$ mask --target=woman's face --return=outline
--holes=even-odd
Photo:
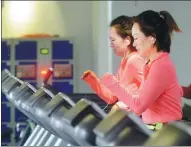
[[[125,53],[130,43],[130,41],[128,37],[124,39],[118,34],[116,29],[115,27],[111,27],[109,33],[110,42],[110,46],[113,50],[115,54],[115,55],[120,56],[124,56]]]
[[[144,36],[146,35],[142,32],[138,23],[134,23],[132,29],[132,35],[134,39],[133,46],[138,50],[139,54],[143,57],[148,57],[150,54],[153,48],[155,42],[155,38],[151,36]]]

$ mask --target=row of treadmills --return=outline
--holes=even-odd
[[[54,94],[50,89],[43,87],[37,89],[30,84],[15,77],[6,69],[2,71],[2,91],[6,96],[10,103],[16,107],[20,111],[37,124],[34,130],[26,140],[23,146],[117,146],[138,146],[142,145],[155,146],[160,146],[191,145],[191,126],[182,121],[173,122],[167,125],[158,131],[149,130],[144,124],[141,119],[134,114],[119,110],[111,115],[107,115],[95,102],[82,98],[76,103],[68,96],[61,92]]]

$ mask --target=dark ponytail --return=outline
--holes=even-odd
[[[176,22],[170,13],[166,11],[161,11],[160,10],[159,15],[163,17],[167,24],[169,28],[169,33],[171,34],[173,31],[178,32],[182,32],[180,28],[178,26]]]

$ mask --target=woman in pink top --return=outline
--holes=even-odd
[[[113,20],[110,25],[110,31],[109,36],[110,34],[111,47],[117,56],[121,56],[122,58],[121,63],[119,67],[116,75],[112,75],[124,86],[128,88],[131,94],[136,94],[141,83],[143,79],[143,70],[144,62],[143,58],[140,57],[137,51],[133,46],[133,38],[131,35],[132,23],[132,19],[131,17],[123,16],[119,16],[119,17]],[[113,104],[116,103],[112,109],[113,110],[117,109],[118,108],[124,109],[128,109],[128,106],[124,104],[124,103],[120,101],[116,102],[118,100],[118,96],[113,95],[113,90],[108,89],[95,74],[95,73],[89,70],[83,74],[82,78],[101,98],[109,104]]]
[[[172,121],[181,120],[182,116],[182,98],[183,92],[178,80],[175,69],[174,65],[171,60],[169,54],[170,53],[171,37],[172,31],[181,32],[174,19],[169,13],[165,11],[157,12],[150,10],[143,12],[135,17],[134,23],[132,29],[132,34],[134,38],[134,42],[133,44],[139,52],[142,57],[146,57],[148,60],[144,70],[144,79],[138,91],[137,95],[132,95],[130,90],[119,81],[116,77],[109,73],[105,74],[102,78],[102,82],[119,100],[123,102],[134,112],[138,114],[142,114],[142,118],[144,123],[148,124],[159,123],[167,123]]]

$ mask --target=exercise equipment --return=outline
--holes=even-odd
[[[117,111],[113,113],[100,122],[94,130],[94,132],[96,135],[96,144],[99,146],[114,146],[118,145],[120,146],[129,145],[127,146],[136,145],[141,145],[152,135],[152,131],[147,129],[145,125],[143,125],[143,122],[135,115],[131,113],[126,112],[121,110],[117,110]]]
[[[191,144],[191,127],[183,122],[180,122],[176,121],[178,122],[173,122],[166,125],[160,130],[155,132],[145,143],[144,146],[190,146]]]
[[[127,146],[142,145],[162,146],[167,145],[171,146],[182,145],[191,145],[191,126],[184,121],[175,121],[165,125],[161,130],[155,131],[149,130],[139,117],[132,113],[122,110],[118,110],[109,116],[94,102],[83,97],[78,102],[73,102],[72,95],[68,96],[61,92],[55,92],[51,86],[48,88],[43,86],[36,88],[30,84],[19,79],[13,76],[7,69],[2,72],[2,91],[10,102],[12,104],[19,110],[36,123],[36,126],[31,133],[28,125],[17,145],[30,146]]]

